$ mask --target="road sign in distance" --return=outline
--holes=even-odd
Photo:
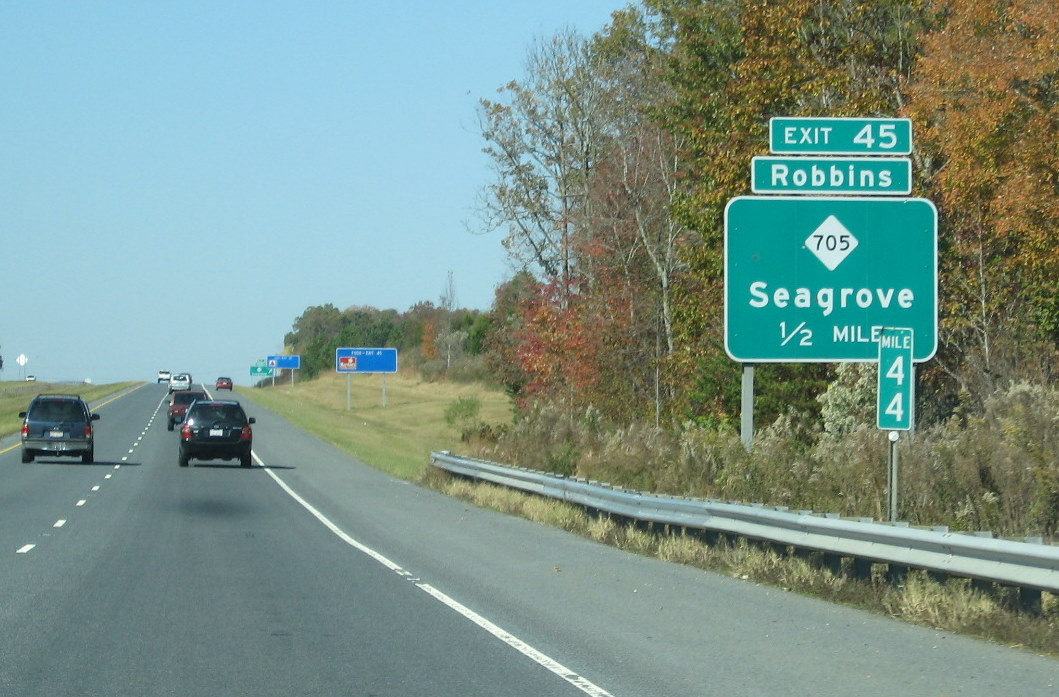
[[[770,151],[777,154],[868,155],[907,155],[912,153],[911,119],[902,118],[834,118],[775,117],[769,121]]]
[[[915,337],[915,362],[930,360],[937,347],[937,213],[930,200],[910,198],[764,197],[732,198],[725,210],[724,287],[725,348],[732,359],[743,362],[876,362],[880,329],[890,326],[911,327]]]
[[[291,370],[300,369],[300,355],[277,355],[273,356],[268,356],[266,360],[268,366],[273,368]]]
[[[755,193],[820,194],[903,195],[911,192],[912,182],[911,160],[907,158],[856,157],[844,158],[776,157],[752,157],[751,174],[751,189]]]
[[[340,373],[398,373],[397,348],[337,348],[336,353],[336,371]]]
[[[877,427],[886,430],[908,430],[912,429],[914,410],[914,390],[915,374],[912,360],[913,354],[914,332],[909,328],[886,327],[881,329],[878,345],[878,382]]]
[[[270,377],[274,375],[274,371],[273,368],[263,365],[250,366],[250,377]]]

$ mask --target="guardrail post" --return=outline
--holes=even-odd
[[[990,581],[976,578],[972,578],[970,584],[972,589],[990,597],[994,595],[996,590],[994,584]]]
[[[1020,587],[1018,590],[1018,608],[1020,612],[1036,616],[1040,616],[1043,612],[1042,605],[1042,591],[1030,588]]]
[[[940,585],[944,585],[949,581],[950,577],[949,575],[943,572],[934,570],[928,570],[927,574],[930,579],[934,582]]]
[[[909,567],[905,565],[890,563],[887,569],[886,576],[889,582],[894,585],[898,585],[902,584],[906,581],[909,571]]]
[[[853,578],[857,580],[866,581],[872,581],[872,571],[873,561],[869,559],[859,558],[855,558],[853,562]]]
[[[834,553],[822,553],[822,562],[824,567],[834,576],[840,576],[842,572],[842,556]]]

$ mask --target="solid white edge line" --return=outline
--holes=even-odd
[[[524,642],[472,610],[428,584],[413,579],[414,585],[471,621],[495,637],[545,668],[591,697],[613,697],[611,693],[600,687]],[[381,554],[357,541],[342,530],[298,494],[277,475],[263,463],[256,453],[252,453],[253,457],[272,479],[290,496],[340,539],[373,559],[388,569],[402,576],[411,578],[411,574],[398,565]]]

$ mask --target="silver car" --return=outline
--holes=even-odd
[[[176,391],[187,390],[191,388],[192,378],[190,374],[186,373],[179,373],[172,376],[169,382],[169,393],[172,393]]]

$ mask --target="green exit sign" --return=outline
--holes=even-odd
[[[752,158],[751,173],[751,189],[755,193],[890,195],[908,195],[912,188],[912,174],[911,159],[903,157],[782,157],[760,156]]]
[[[869,155],[909,155],[912,151],[911,120],[902,118],[844,118],[774,117],[769,122],[770,149],[774,154]]]
[[[930,200],[914,198],[823,197],[792,196],[749,196],[733,198],[725,209],[724,280],[725,348],[731,358],[743,362],[876,362],[879,336],[883,327],[910,327],[915,335],[916,362],[929,360],[937,349],[938,284],[937,261],[937,212]]]

